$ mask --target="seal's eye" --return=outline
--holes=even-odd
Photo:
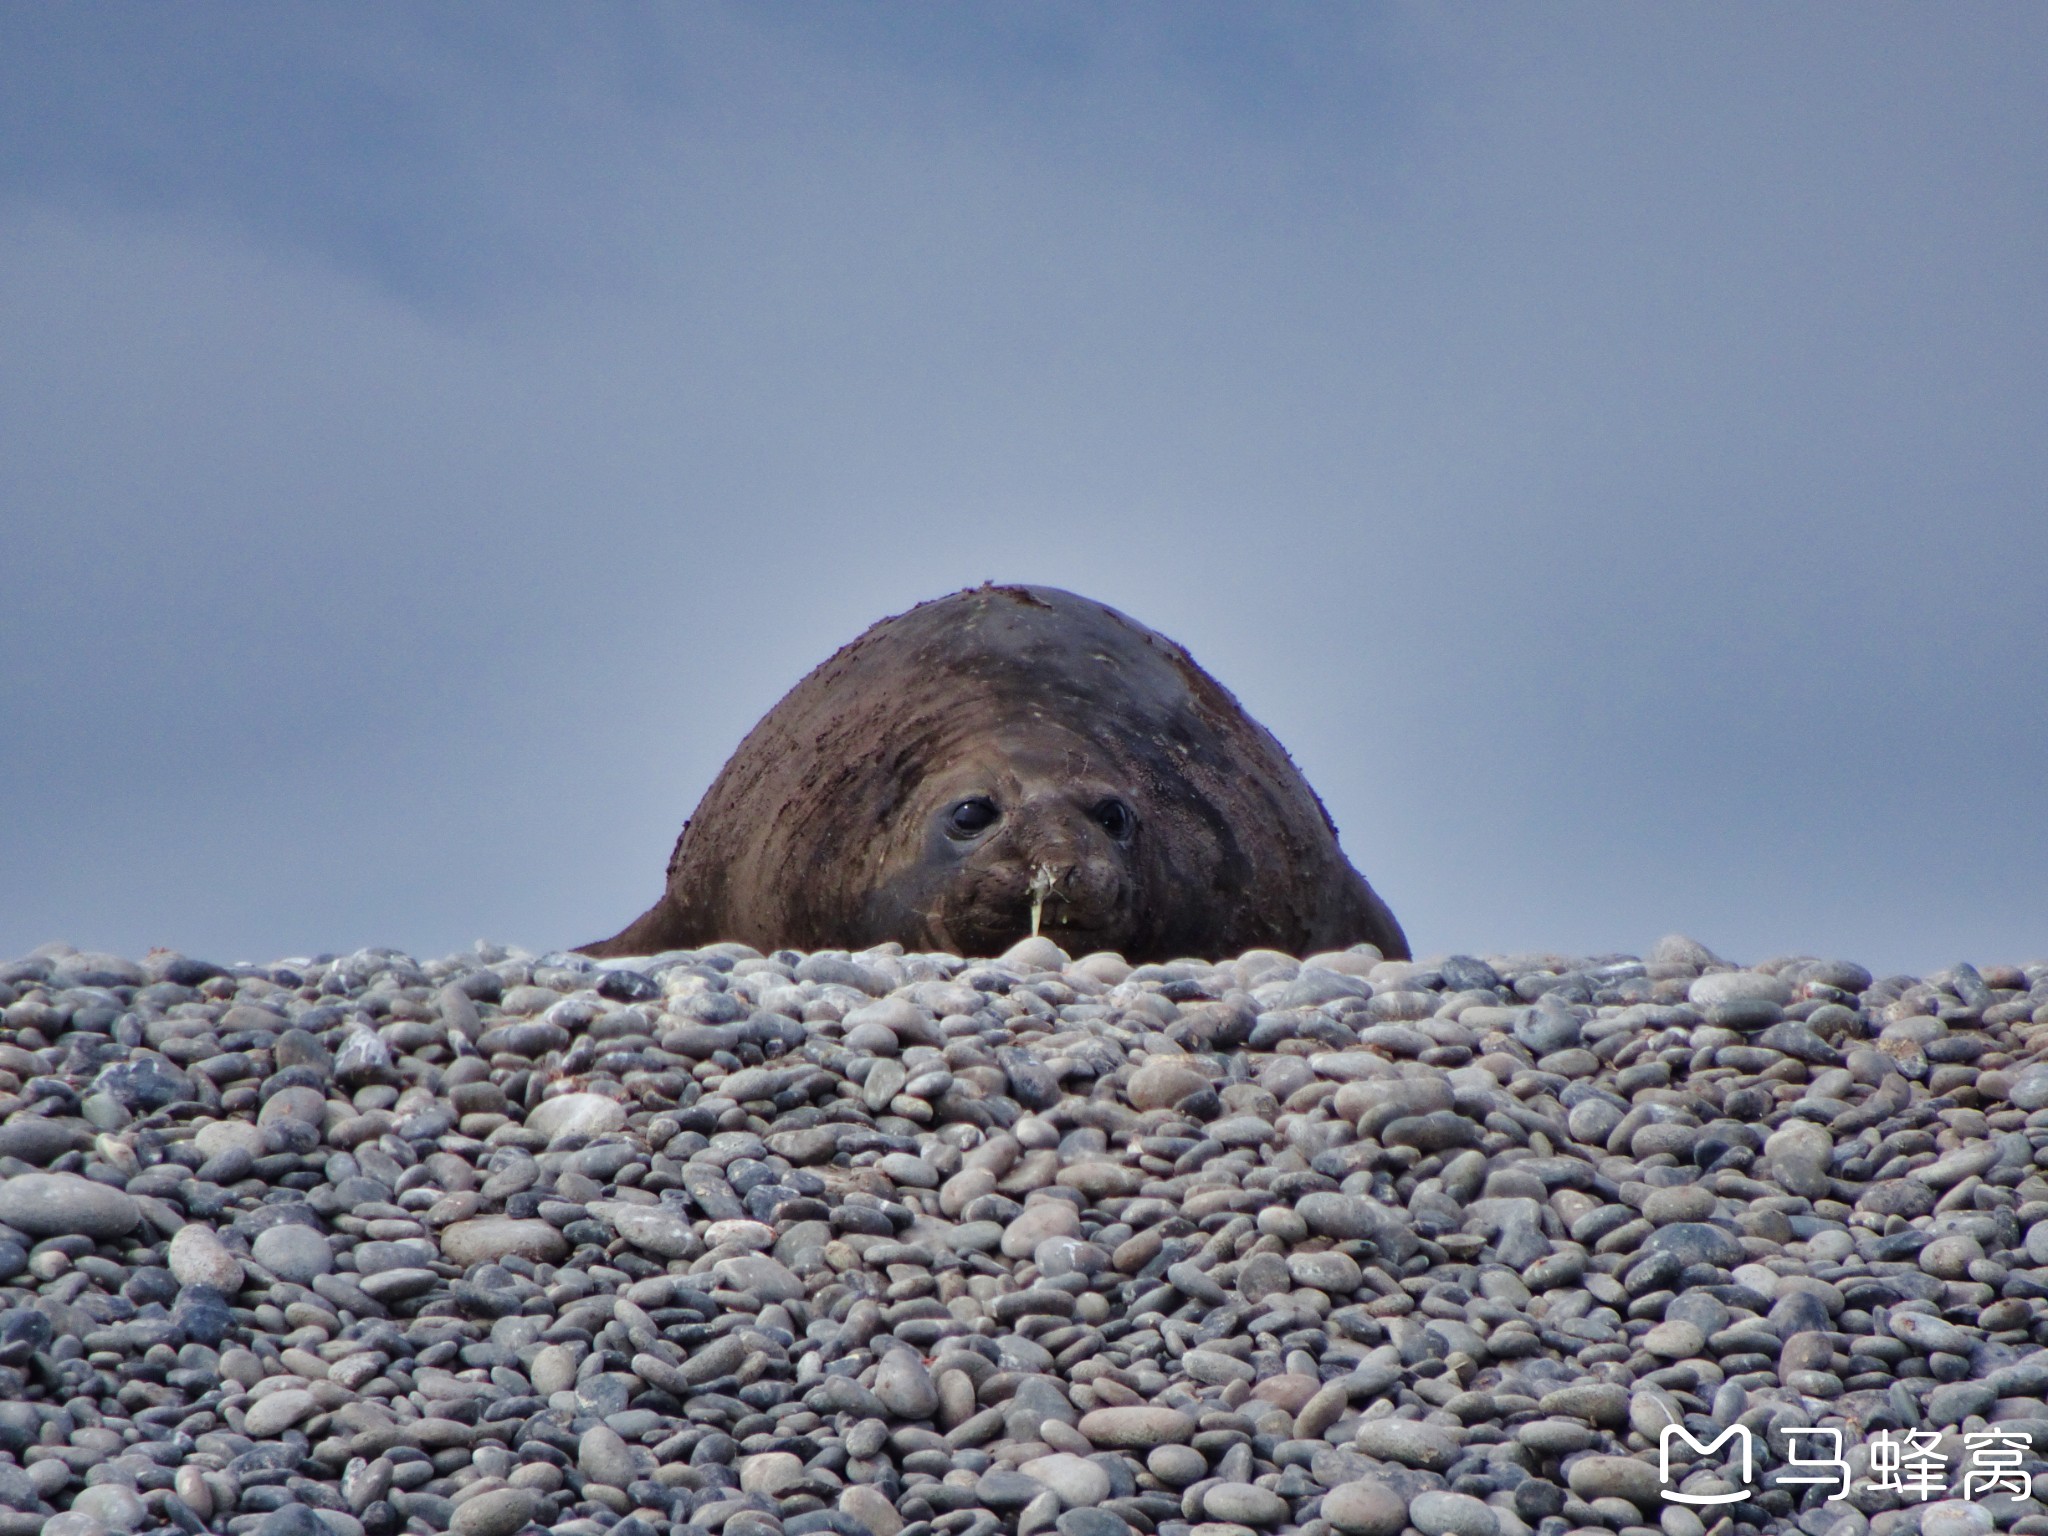
[[[959,838],[971,838],[985,831],[999,819],[1000,813],[995,804],[986,797],[974,797],[955,804],[946,815],[946,827],[949,835]]]
[[[1090,813],[1093,819],[1114,839],[1119,842],[1127,841],[1134,829],[1136,819],[1130,808],[1120,800],[1106,799],[1095,806]]]

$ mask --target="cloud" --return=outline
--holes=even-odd
[[[1853,33],[1788,13],[1380,11],[930,12],[864,9],[432,13],[379,10],[12,13],[0,129],[26,148],[0,182],[0,498],[13,579],[1,618],[0,735],[36,744],[0,772],[21,871],[0,894],[0,952],[47,939],[252,956],[381,941],[444,950],[481,933],[542,946],[595,937],[651,900],[674,829],[748,725],[801,673],[882,613],[986,577],[1047,580],[1114,603],[1184,642],[1289,745],[1422,948],[1635,948],[1682,927],[1737,955],[1804,947],[1914,968],[2048,950],[2031,876],[2048,844],[2037,780],[2048,733],[2024,692],[2044,663],[2042,104],[2027,82],[2044,26],[2028,12],[1892,13]]]

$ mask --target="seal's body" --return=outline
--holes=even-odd
[[[1037,929],[1073,954],[1113,949],[1135,963],[1185,956],[1221,957],[1260,946],[1304,954],[1370,941],[1390,958],[1409,955],[1399,923],[1341,852],[1329,817],[1282,747],[1177,645],[1106,606],[1054,588],[984,586],[932,601],[875,625],[807,676],[755,727],[709,789],[674,847],[662,900],[617,936],[584,947],[593,956],[637,955],[734,939],[762,949],[857,949],[894,939],[912,950],[992,956]]]

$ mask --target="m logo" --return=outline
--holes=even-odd
[[[1724,1430],[1709,1443],[1701,1444],[1683,1425],[1672,1423],[1664,1427],[1659,1438],[1659,1482],[1667,1485],[1661,1495],[1666,1500],[1690,1505],[1705,1506],[1736,1503],[1751,1497],[1753,1445],[1751,1432],[1745,1425],[1735,1424]],[[1671,1490],[1670,1453],[1673,1439],[1681,1440],[1699,1457],[1709,1456],[1734,1437],[1739,1444],[1742,1487],[1728,1492],[1694,1494]]]

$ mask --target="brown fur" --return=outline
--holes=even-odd
[[[1042,866],[1058,878],[1040,930],[1071,953],[1115,949],[1134,962],[1272,948],[1303,954],[1370,941],[1392,958],[1410,952],[1394,916],[1342,854],[1326,811],[1279,744],[1177,645],[1105,606],[1057,589],[984,586],[939,599],[878,623],[803,679],[751,732],[707,792],[674,847],[662,900],[615,937],[583,947],[593,956],[637,955],[734,939],[762,949],[860,948],[893,939],[912,949],[994,955],[1029,933],[1032,877]],[[1000,816],[984,833],[962,839],[950,808],[985,797]],[[1113,803],[1133,813],[1124,836]]]

